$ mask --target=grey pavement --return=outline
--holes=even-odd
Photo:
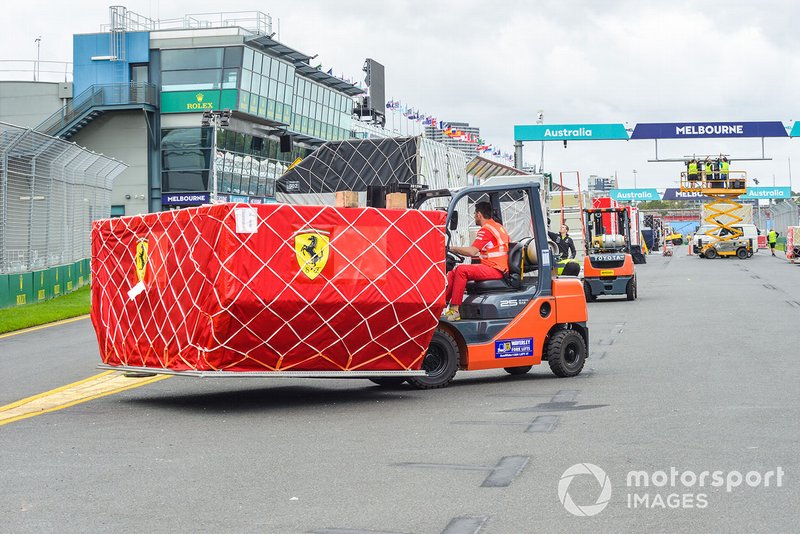
[[[581,532],[795,531],[800,488],[797,446],[800,441],[800,377],[792,337],[800,320],[800,268],[761,253],[749,260],[703,260],[682,255],[682,246],[673,258],[652,257],[638,269],[640,298],[635,302],[604,300],[589,304],[591,355],[583,374],[573,379],[555,379],[546,364],[519,378],[497,371],[460,373],[449,389],[422,392],[405,387],[381,388],[363,380],[337,381],[284,379],[208,381],[178,377],[0,427],[0,532],[294,532],[489,533]],[[90,322],[81,322],[0,340],[0,404],[92,375],[99,356]],[[629,471],[669,471],[673,467],[680,473],[783,470],[782,487],[684,487],[627,488]],[[605,471],[613,489],[607,507],[593,517],[577,517],[564,510],[557,492],[560,477],[571,465],[591,462]],[[595,478],[584,474],[573,479],[568,493],[577,505],[594,505],[601,489]],[[657,507],[629,506],[633,494]],[[676,496],[682,507],[658,507],[658,497],[674,504]],[[707,502],[702,508],[683,505]]]

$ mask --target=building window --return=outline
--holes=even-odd
[[[206,69],[204,70],[170,71],[162,71],[162,91],[207,90],[220,89],[222,85],[222,69]]]
[[[161,142],[162,152],[162,187],[165,192],[196,191],[207,191],[210,165],[212,132],[210,128],[194,127],[196,128],[179,128],[162,130],[162,138]]]
[[[125,205],[112,205],[111,208],[110,217],[113,218],[117,217],[121,217],[125,215]]]
[[[162,175],[163,190],[167,192],[191,192],[208,191],[209,179],[209,170],[196,170],[194,171],[183,171],[163,172]]]
[[[242,63],[243,51],[243,47],[239,46],[235,47],[228,47],[224,49],[224,56],[223,67],[232,68],[241,68]]]
[[[191,49],[161,50],[161,71],[223,68],[223,48],[193,48]]]

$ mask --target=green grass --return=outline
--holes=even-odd
[[[0,310],[0,334],[87,314],[90,312],[90,286],[87,285],[72,292],[41,303],[17,306]]]

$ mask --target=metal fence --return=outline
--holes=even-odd
[[[30,130],[0,122],[0,274],[21,273],[72,263],[90,256],[90,238],[91,220],[110,217],[110,199],[113,179],[126,168],[125,164],[108,157],[94,153],[71,143]]]
[[[798,206],[793,200],[785,200],[780,202],[775,202],[771,207],[761,207],[761,218],[766,224],[760,228],[774,229],[782,236],[786,236],[788,226],[798,226],[800,223],[798,211]]]

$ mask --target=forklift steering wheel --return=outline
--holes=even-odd
[[[453,252],[448,248],[446,251],[446,272],[450,272],[459,264],[463,263],[465,258],[464,257]]]
[[[447,255],[447,259],[455,263],[463,263],[465,259],[465,257],[454,252],[453,252],[448,248],[446,252]]]

